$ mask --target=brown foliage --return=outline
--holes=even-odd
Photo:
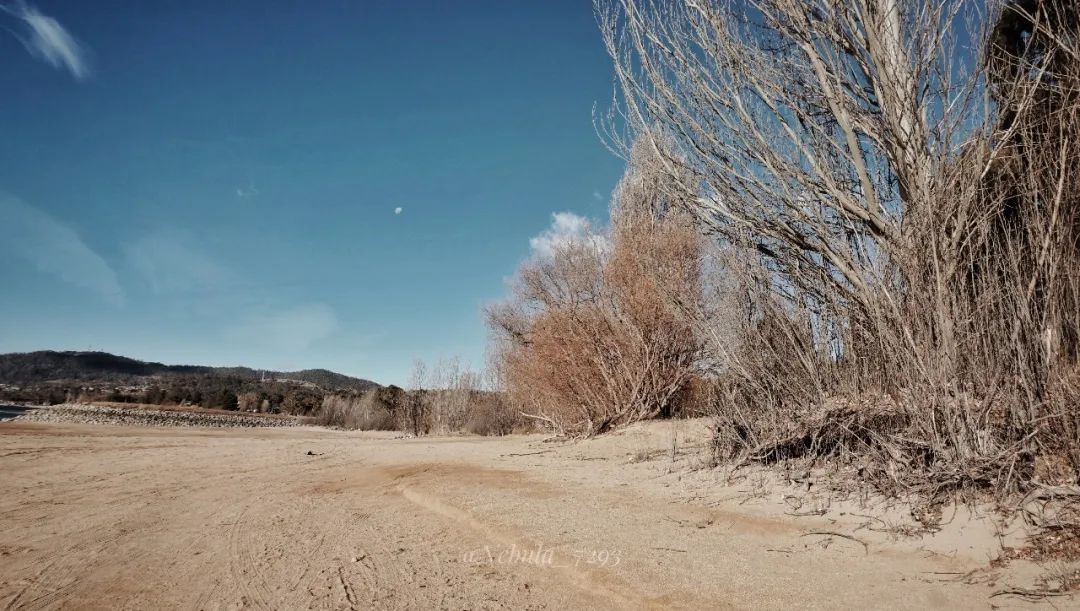
[[[498,371],[511,400],[526,406],[532,416],[571,434],[597,434],[614,426],[676,412],[697,361],[699,343],[686,312],[700,308],[699,264],[703,239],[688,217],[664,199],[666,195],[649,182],[658,175],[648,164],[652,159],[643,150],[619,189],[610,234],[560,246],[550,257],[535,257],[520,268],[513,298],[489,310],[489,319],[498,339]]]

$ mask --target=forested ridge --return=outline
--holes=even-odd
[[[0,400],[52,404],[74,401],[108,401],[155,404],[196,405],[211,408],[236,409],[306,414],[322,403],[323,397],[331,393],[356,393],[380,386],[374,382],[321,369],[286,372],[259,370],[243,367],[218,367],[187,365],[167,365],[157,362],[147,362],[103,352],[39,351],[27,353],[0,354]]]

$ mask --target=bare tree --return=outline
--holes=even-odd
[[[403,431],[411,431],[413,435],[419,436],[427,432],[429,427],[428,418],[427,402],[425,395],[429,380],[427,367],[424,361],[416,358],[410,378],[410,391],[406,398],[404,408],[399,415],[400,423],[399,428]]]
[[[478,398],[481,376],[462,363],[459,356],[448,358],[441,358],[432,366],[429,383],[430,389],[424,393],[426,404],[426,411],[431,421],[432,429],[443,433],[463,430],[468,422],[473,404]]]
[[[972,132],[970,117],[978,108],[975,83],[957,60],[952,24],[961,19],[962,0],[931,3],[912,0],[766,0],[751,3],[695,1],[653,2],[621,0],[597,3],[603,35],[614,61],[625,104],[618,109],[636,138],[651,142],[683,189],[695,215],[731,243],[756,249],[792,300],[811,299],[866,316],[902,316],[894,266],[912,249],[955,250],[954,244],[917,244],[912,231],[920,214],[930,214],[947,182],[947,160]],[[950,352],[948,332],[940,332],[938,342]]]
[[[669,179],[660,183],[723,245],[740,302],[735,346],[714,369],[741,382],[741,397],[769,397],[777,424],[792,422],[777,405],[823,404],[842,392],[883,393],[904,412],[907,432],[888,441],[888,461],[910,465],[932,459],[972,468],[965,477],[1007,488],[1016,482],[1018,468],[1031,469],[1040,444],[1062,445],[1047,433],[1047,423],[1075,422],[1075,410],[1067,407],[1078,344],[1076,258],[1080,221],[1077,188],[1080,21],[1075,4],[1061,0],[1012,0],[981,7],[963,0],[656,0],[597,0],[597,14],[622,95],[601,125],[617,150],[631,156],[630,142],[649,145]],[[761,379],[784,374],[783,367],[806,373],[800,390]],[[752,445],[753,430],[734,435]]]

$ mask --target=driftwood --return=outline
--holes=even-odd
[[[500,456],[506,457],[510,457],[527,456],[543,454],[555,451],[552,449],[548,449],[546,450],[537,451],[533,452],[515,453],[508,453]]]
[[[811,531],[801,535],[802,537],[809,536],[827,536],[844,538],[858,543],[862,545],[867,556],[869,552],[869,547],[867,543],[851,535],[846,534],[834,531]]]
[[[1071,596],[1077,592],[1060,589],[1038,589],[1016,588],[1010,588],[997,591],[990,595],[990,598],[1001,596],[1016,596],[1031,601],[1037,601],[1052,597],[1067,596]]]

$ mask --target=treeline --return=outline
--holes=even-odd
[[[626,174],[614,196],[609,227],[523,264],[509,300],[488,310],[496,346],[496,372],[509,400],[533,417],[569,434],[595,434],[628,422],[693,410],[716,415],[715,457],[742,461],[831,460],[857,466],[860,477],[892,492],[921,492],[934,497],[958,490],[1026,491],[1036,482],[1074,485],[1080,478],[1080,165],[1080,8],[1071,0],[1007,0],[976,11],[967,1],[876,0],[721,2],[600,0],[597,18],[623,94],[602,127],[629,162]]]
[[[300,415],[311,415],[322,403],[324,396],[334,393],[355,394],[379,386],[373,382],[320,369],[286,372],[261,371],[243,367],[210,367],[146,362],[102,352],[39,352],[0,354],[0,400],[36,404],[57,404],[67,402],[111,402],[202,407],[206,408]]]
[[[119,393],[125,398],[103,400],[165,405],[191,405],[210,408],[266,413],[281,413],[293,415],[310,415],[321,403],[327,392],[313,386],[282,382],[259,382],[233,377],[210,376],[196,377],[175,378],[161,385],[155,385],[137,393]]]
[[[321,369],[313,369],[291,372],[255,370],[247,367],[216,367],[185,365],[166,365],[155,362],[147,362],[102,352],[73,352],[39,351],[37,352],[0,354],[0,384],[25,385],[56,381],[81,381],[131,385],[146,384],[158,379],[164,379],[200,376],[215,376],[252,382],[283,381],[308,383],[326,390],[362,391],[377,386],[374,382]]]
[[[72,402],[110,402],[172,406],[194,406],[213,409],[238,410],[249,412],[280,413],[295,415],[311,415],[320,405],[328,392],[310,385],[281,382],[261,382],[235,377],[212,375],[192,375],[188,376],[171,376],[147,385],[125,385],[104,381],[52,382],[0,387],[0,401],[49,405]]]
[[[342,393],[326,395],[314,417],[317,424],[356,430],[396,430],[417,436],[430,434],[467,433],[481,435],[502,435],[529,428],[530,424],[507,398],[505,394],[487,389],[480,374],[464,367],[457,358],[440,360],[430,369],[422,360],[415,363],[408,390],[393,386],[375,388],[359,393]]]

